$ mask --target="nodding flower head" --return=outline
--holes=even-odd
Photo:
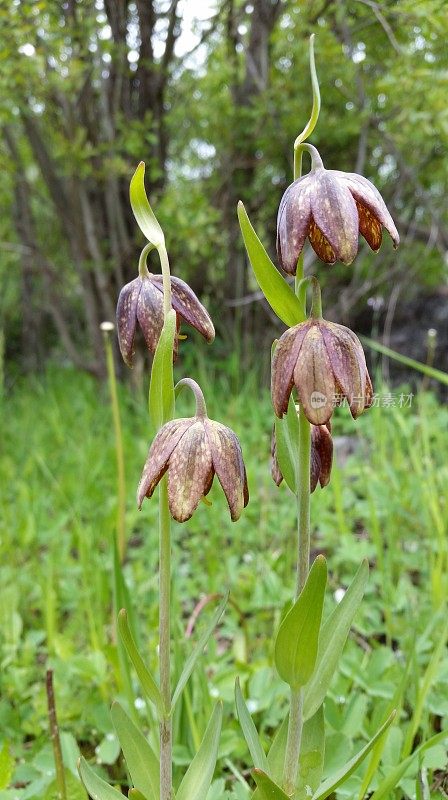
[[[312,156],[312,169],[308,174],[292,183],[284,193],[279,207],[277,223],[277,252],[280,265],[286,273],[295,274],[299,257],[307,237],[319,258],[325,262],[332,264],[338,260],[347,265],[354,261],[358,248],[358,235],[362,234],[372,249],[378,252],[382,239],[382,226],[389,232],[395,247],[399,245],[399,236],[392,218],[379,192],[369,180],[358,174],[325,169],[317,151],[312,145],[306,145]]]
[[[313,493],[319,483],[322,488],[328,485],[330,480],[333,456],[333,442],[331,434],[331,423],[330,421],[325,425],[311,425],[311,449],[310,472],[310,492]],[[274,427],[271,440],[271,476],[278,487],[283,482],[283,475],[278,462],[275,432],[275,427]]]
[[[164,324],[163,301],[163,276],[148,273],[147,275],[138,277],[123,287],[120,293],[117,305],[117,327],[120,350],[125,363],[131,368],[133,364],[135,332],[138,322],[147,346],[151,353],[155,351]],[[178,330],[182,320],[198,330],[208,342],[212,342],[215,335],[214,327],[208,312],[188,285],[181,279],[171,276],[171,294],[172,306],[176,313]],[[177,354],[177,339],[175,356]]]
[[[357,336],[347,327],[318,318],[312,318],[287,330],[280,338],[275,349],[272,363],[271,392],[274,411],[279,418],[286,413],[291,390],[295,386],[306,417],[314,425],[326,425],[330,419],[335,405],[341,405],[345,397],[348,402],[353,419],[357,417],[372,403],[372,384],[368,373],[363,349]]]
[[[171,516],[180,523],[191,518],[201,499],[207,495],[211,488],[216,473],[227,500],[232,521],[238,520],[249,499],[245,467],[238,438],[231,429],[208,418],[201,390],[195,382],[187,378],[177,384],[189,385],[195,393],[197,401],[196,416],[189,418],[175,419],[165,424],[159,431],[151,445],[138,488],[137,499],[139,509],[145,497],[151,498],[155,488],[166,472],[168,476],[168,497]]]

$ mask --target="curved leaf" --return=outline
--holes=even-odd
[[[143,734],[132,721],[118,702],[114,702],[111,709],[111,716],[126,762],[133,785],[149,800],[159,800],[159,762],[147,740]]]
[[[326,559],[322,556],[318,556],[312,566],[303,589],[294,605],[282,621],[275,641],[275,664],[281,678],[295,690],[306,684],[310,679],[315,667],[318,649],[319,636],[324,598],[327,579],[327,570]]]
[[[446,730],[435,735],[425,742],[420,745],[414,752],[389,772],[389,773],[380,783],[378,787],[371,796],[370,800],[383,800],[396,786],[412,762],[415,758],[439,743],[448,740],[448,731]]]
[[[137,648],[128,624],[127,615],[125,609],[121,609],[118,615],[118,626],[120,635],[129,657],[133,664],[143,689],[148,698],[156,707],[161,718],[164,714],[163,703],[160,690],[153,677],[147,668]]]
[[[80,777],[92,800],[116,800],[123,797],[122,793],[108,784],[94,772],[82,756],[78,763],[78,769]]]
[[[240,686],[239,678],[237,678],[235,684],[235,698],[238,717],[241,727],[255,767],[268,773],[268,763],[263,749],[260,742],[257,731],[242,694]]]
[[[250,222],[243,203],[239,201],[238,206],[238,216],[241,230],[249,259],[257,281],[265,297],[278,317],[289,327],[303,321],[304,316],[300,302],[288,284],[283,278],[270,259]]]
[[[211,783],[216,765],[222,720],[222,702],[216,703],[216,705],[202,740],[200,747],[183,778],[176,795],[176,800],[205,800]]]
[[[252,774],[257,785],[259,800],[291,800],[280,787],[273,781],[269,777],[266,773],[258,769],[254,769]]]
[[[147,197],[144,183],[145,167],[144,162],[140,162],[130,182],[130,202],[134,216],[142,232],[151,244],[157,247],[164,244],[164,235],[162,229],[155,216],[152,210]]]

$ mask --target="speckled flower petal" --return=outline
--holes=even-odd
[[[281,472],[277,457],[277,450],[275,430],[275,424],[272,429],[271,440],[271,475],[273,480],[279,487],[283,480],[283,476]]]
[[[168,475],[168,494],[170,511],[174,519],[181,523],[191,518],[205,492],[209,490],[213,474],[212,455],[206,434],[203,420],[195,419],[182,438],[181,444],[174,449],[169,460]]]
[[[200,332],[207,342],[211,343],[214,339],[215,335],[215,330],[210,316],[205,308],[190,287],[184,281],[179,278],[172,276],[171,279],[172,301],[172,306],[177,313],[189,324]],[[161,292],[163,292],[163,279],[161,275],[153,275],[151,279],[154,285]]]
[[[361,414],[365,407],[369,405],[369,399],[371,392],[371,386],[361,342],[352,331],[344,326],[325,321],[320,325],[326,349],[336,381],[339,385],[343,394],[347,398],[353,419]]]
[[[317,462],[316,475],[313,474],[313,479],[315,478],[314,488],[311,488],[311,492],[315,490],[318,480],[322,488],[330,482],[333,454],[333,442],[331,434],[326,425],[312,427],[312,446],[311,450],[313,459]]]
[[[121,353],[124,360],[128,367],[133,367],[134,345],[135,333],[137,318],[137,306],[140,293],[142,286],[142,279],[138,277],[123,287],[118,298],[116,313],[118,341]]]
[[[335,398],[338,388],[335,383],[333,371],[318,323],[314,323],[310,327],[303,341],[297,359],[293,376],[299,399],[308,420],[314,425],[325,424],[330,418],[334,409]]]
[[[312,184],[312,179],[309,175],[292,183],[284,194],[279,207],[277,222],[277,253],[280,266],[287,274],[296,274],[297,262],[307,236],[311,215],[310,192]]]
[[[356,204],[358,210],[359,220],[359,232],[366,240],[373,251],[377,252],[380,248],[382,241],[382,227],[379,221],[366,206],[361,204],[357,199]]]
[[[240,445],[237,437],[233,431],[227,427],[212,420],[206,419],[205,423],[206,431],[212,456],[214,470],[218,478],[227,500],[232,520],[237,521],[241,515],[243,509],[249,501],[246,474]]]
[[[145,497],[151,498],[156,486],[168,468],[169,459],[173,451],[179,443],[188,429],[194,422],[194,418],[181,418],[166,423],[160,430],[152,442],[139,484],[137,492],[137,502],[139,510]]]
[[[335,170],[328,170],[332,173],[345,185],[346,185],[356,201],[370,212],[373,217],[377,219],[380,225],[384,226],[389,233],[392,239],[395,248],[399,245],[399,235],[393,220],[381,195],[374,185],[367,179],[363,176],[353,173],[347,173]],[[369,244],[371,243],[360,227],[360,232],[364,235]]]
[[[303,322],[287,330],[280,338],[275,348],[272,362],[271,375],[271,397],[275,413],[278,417],[282,417],[286,413],[290,396],[294,382],[293,375],[298,356],[303,340],[309,329],[311,324],[310,322]]]
[[[335,252],[327,239],[322,232],[317,226],[313,219],[311,220],[308,232],[310,242],[314,250],[320,259],[326,263],[333,264],[337,260]]]
[[[348,188],[336,178],[331,172],[322,168],[315,170],[313,188],[311,195],[311,213],[315,224],[330,245],[337,259],[348,265],[354,260],[358,249],[358,237],[359,225],[358,214],[355,202]]]
[[[137,308],[137,318],[148,348],[150,352],[154,353],[162,331],[164,319],[163,310],[163,297],[160,292],[152,283],[152,278],[142,278],[142,287],[138,301]]]

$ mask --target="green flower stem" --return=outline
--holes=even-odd
[[[293,795],[296,788],[299,764],[299,757],[301,744],[303,725],[303,690],[301,688],[297,690],[291,690],[290,707],[288,729],[287,745],[285,757],[283,788],[288,795]]]
[[[175,396],[177,397],[183,387],[185,386],[189,387],[195,396],[196,406],[196,417],[200,417],[203,418],[207,416],[207,411],[204,397],[201,389],[197,382],[190,378],[183,378],[175,385]]]
[[[67,800],[67,794],[64,768],[59,730],[57,719],[56,707],[54,694],[53,677],[53,670],[47,670],[46,675],[46,687],[50,735],[52,741],[55,765],[57,791],[59,800]]]
[[[298,507],[298,547],[296,600],[304,586],[309,571],[310,549],[310,469],[311,447],[311,427],[304,413],[302,405],[300,406],[299,415],[299,459],[297,503]]]
[[[142,278],[149,277],[150,274],[147,267],[147,257],[149,253],[154,247],[153,243],[148,243],[143,249],[140,255],[138,269],[139,273],[139,277]]]
[[[126,506],[125,468],[123,440],[114,361],[110,334],[113,328],[109,323],[103,323],[102,327],[106,357],[108,380],[112,411],[115,439],[118,499],[116,537],[117,535],[117,548],[121,564],[124,560],[126,548],[126,522],[125,518]]]
[[[157,247],[160,259],[163,281],[164,311],[165,320],[171,308],[171,286],[170,271],[167,251],[163,243]]]
[[[171,583],[171,523],[168,502],[168,489],[166,475],[160,482],[159,495],[159,656],[160,686],[164,707],[164,715],[160,722],[160,800],[172,800],[172,726],[170,714],[171,698],[170,671],[170,605]]]

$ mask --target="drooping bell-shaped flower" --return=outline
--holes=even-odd
[[[271,393],[274,410],[277,416],[281,417],[286,413],[291,392],[295,385],[299,401],[308,420],[314,425],[326,425],[330,419],[335,406],[347,401],[353,418],[357,417],[371,404],[373,391],[362,346],[356,335],[347,327],[324,320],[321,315],[320,290],[316,279],[312,277],[313,287],[313,306],[310,318],[285,331],[278,341],[273,355],[271,375]]]
[[[319,482],[323,489],[330,481],[333,456],[333,442],[331,434],[331,424],[330,421],[325,425],[311,425],[311,448],[310,471],[310,493],[314,492]],[[275,431],[274,427],[271,440],[271,476],[278,487],[282,483],[283,477],[277,457],[277,453]]]
[[[277,252],[280,265],[285,272],[295,275],[299,256],[307,237],[320,260],[332,264],[338,260],[347,265],[353,261],[358,251],[358,237],[361,233],[373,251],[378,251],[381,244],[383,226],[389,233],[396,248],[399,243],[399,236],[392,218],[379,192],[369,180],[358,174],[325,169],[318,151],[311,145],[305,145],[312,155],[312,169],[308,174],[292,183],[285,192],[280,203],[277,221]]]
[[[177,385],[189,385],[196,395],[197,407],[195,417],[176,419],[168,422],[159,431],[151,445],[138,488],[137,501],[140,509],[145,497],[151,498],[155,488],[166,472],[168,477],[168,496],[171,515],[179,522],[187,521],[195,511],[200,501],[210,491],[215,473],[226,496],[232,521],[238,520],[249,499],[245,467],[238,438],[231,429],[207,417],[203,395],[198,385],[190,379],[184,379]]]
[[[151,353],[155,351],[164,324],[163,297],[163,276],[148,273],[138,277],[123,287],[120,293],[117,305],[117,328],[120,350],[125,363],[131,368],[133,364],[135,332],[138,323],[143,334],[147,346]],[[170,276],[172,306],[176,313],[178,329],[182,320],[198,330],[208,342],[212,342],[215,335],[213,323],[207,311],[190,287],[180,278]]]

